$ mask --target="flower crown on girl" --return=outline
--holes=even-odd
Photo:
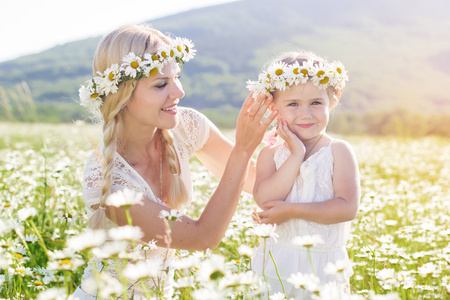
[[[122,64],[114,64],[103,72],[97,72],[98,75],[86,82],[79,90],[79,94],[81,102],[80,104],[92,110],[98,109],[102,104],[102,98],[108,95],[117,93],[118,89],[120,83],[130,80],[137,80],[156,75],[158,72],[162,74],[163,67],[168,63],[173,62],[177,62],[180,66],[194,57],[196,50],[193,49],[194,45],[191,41],[185,38],[175,38],[172,43],[163,45],[158,48],[156,53],[152,54],[148,53],[141,55],[137,55],[131,52],[122,59]]]
[[[300,64],[297,60],[294,64],[289,64],[279,61],[274,63],[265,71],[259,74],[258,81],[247,81],[247,87],[250,91],[254,91],[253,96],[255,99],[258,95],[263,94],[268,95],[276,89],[283,91],[287,89],[292,85],[297,84],[304,84],[310,79],[316,87],[317,87],[321,90],[326,89],[331,86],[337,89],[342,89],[345,87],[345,83],[348,79],[347,72],[341,62],[337,61],[330,63],[323,61],[318,62],[313,60],[307,60]]]

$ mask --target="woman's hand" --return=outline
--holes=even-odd
[[[275,224],[279,225],[291,219],[292,204],[284,201],[279,200],[277,201],[269,201],[264,204],[264,211],[258,212],[253,212],[253,218],[256,222],[264,224]]]
[[[243,104],[239,115],[237,119],[236,128],[236,143],[235,147],[253,153],[257,146],[261,143],[267,128],[275,118],[278,112],[272,112],[264,121],[262,119],[269,106],[272,101],[272,97],[260,95],[255,99],[252,97],[253,93],[250,93],[245,100]]]
[[[290,130],[288,123],[283,120],[280,118],[279,120],[278,118],[277,129],[277,133],[286,143],[292,155],[298,155],[304,158],[306,150],[304,145],[300,139]]]

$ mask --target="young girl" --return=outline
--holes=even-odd
[[[320,280],[321,285],[331,282],[337,282],[340,288],[348,288],[349,278],[353,274],[345,247],[350,229],[350,221],[355,218],[359,206],[360,192],[358,165],[351,147],[347,142],[330,137],[326,132],[330,112],[337,104],[347,80],[347,76],[342,64],[338,62],[330,63],[311,53],[291,52],[278,57],[260,77],[258,82],[249,82],[248,87],[256,93],[270,94],[274,97],[270,108],[278,113],[277,133],[285,143],[269,145],[262,149],[258,157],[254,190],[254,199],[263,210],[254,216],[262,223],[277,224],[276,232],[279,236],[278,241],[270,238],[258,248],[252,262],[254,270],[265,275],[270,287],[270,294],[284,291],[276,272],[277,268],[288,297],[299,299],[309,298],[311,294],[296,288],[290,279],[292,273],[315,274]],[[327,263],[343,264],[347,267],[338,275],[325,273]],[[309,236],[320,237],[321,242],[308,248],[298,243],[299,236],[305,239]],[[269,249],[273,256],[276,266],[268,254]]]

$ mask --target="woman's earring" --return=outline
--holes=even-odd
[[[121,109],[122,110],[124,110],[125,106],[124,104]]]

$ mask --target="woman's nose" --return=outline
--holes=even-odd
[[[185,93],[183,89],[182,85],[179,81],[174,84],[172,89],[171,92],[171,98],[176,99],[180,99],[184,97],[185,95]]]

